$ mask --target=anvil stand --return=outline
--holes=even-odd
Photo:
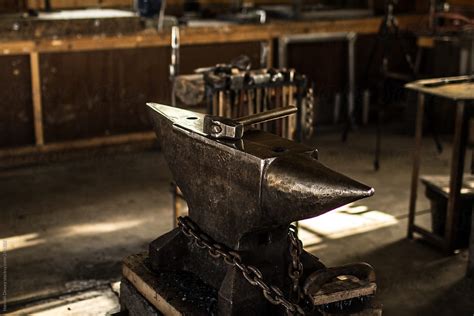
[[[121,290],[121,304],[132,315],[159,315],[158,311],[166,315],[284,315],[286,310],[300,310],[306,305],[291,298],[292,285],[304,292],[305,299],[318,306],[375,294],[375,275],[371,267],[363,263],[328,269],[315,257],[303,250],[301,244],[295,246],[291,237],[296,235],[289,227],[291,222],[321,215],[333,209],[373,194],[372,189],[325,167],[318,161],[313,148],[262,131],[247,129],[250,125],[263,122],[251,117],[232,120],[156,104],[149,104],[155,127],[166,160],[189,205],[189,219],[180,219],[180,228],[174,229],[151,243],[148,254],[131,256],[125,260],[123,271],[124,279]],[[259,118],[272,119],[279,112],[294,113],[295,107],[258,114]],[[339,290],[343,284],[351,284],[352,288],[343,290]],[[330,284],[337,290],[330,292],[325,290]],[[297,276],[293,275],[295,263],[299,268]],[[309,309],[305,315],[320,314]]]

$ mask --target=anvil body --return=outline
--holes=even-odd
[[[188,204],[190,218],[210,237],[241,254],[243,262],[258,267],[269,284],[278,286],[285,293],[289,287],[288,266],[291,261],[287,236],[289,226],[292,222],[320,215],[338,207],[373,194],[372,189],[325,167],[317,159],[317,151],[313,148],[258,130],[246,131],[242,139],[230,141],[212,139],[203,132],[203,123],[205,115],[189,111],[150,103],[150,110],[161,147],[175,180]],[[282,308],[271,305],[257,288],[248,283],[238,270],[227,265],[221,260],[213,258],[194,244],[177,228],[151,242],[149,252],[152,268],[162,271],[188,271],[218,290],[218,314],[223,315],[275,315],[283,312]],[[315,257],[303,251],[301,258],[305,272],[302,278],[325,266]]]

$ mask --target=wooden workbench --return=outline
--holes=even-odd
[[[413,154],[413,165],[409,206],[408,229],[408,238],[412,239],[416,233],[426,238],[426,240],[450,254],[457,250],[457,233],[459,229],[462,198],[462,189],[471,185],[463,185],[465,156],[468,139],[468,130],[469,120],[473,115],[474,85],[468,76],[431,79],[418,81],[407,84],[406,88],[417,92],[418,96],[415,136],[415,148]],[[444,98],[451,101],[452,106],[456,107],[455,126],[449,181],[442,181],[430,179],[425,181],[435,187],[447,197],[447,203],[445,227],[443,237],[418,226],[415,222],[418,187],[421,163],[421,151],[423,128],[423,119],[425,108],[425,95],[429,95]],[[470,184],[470,178],[465,181]]]

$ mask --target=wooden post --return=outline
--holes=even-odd
[[[414,229],[415,223],[416,205],[417,195],[420,167],[420,160],[422,140],[423,128],[423,119],[424,113],[425,97],[423,93],[419,92],[418,95],[418,105],[416,117],[415,145],[413,153],[413,166],[411,184],[410,201],[409,205],[408,228],[408,238],[412,240]]]
[[[35,137],[36,145],[44,145],[43,121],[42,120],[42,105],[41,84],[39,64],[39,53],[35,51],[30,53],[31,80],[32,93],[33,101],[33,114]]]
[[[467,271],[467,276],[470,277],[474,278],[474,229],[472,229],[474,226],[474,204],[471,209],[472,213],[471,222],[471,232],[469,250],[469,255]]]
[[[458,101],[456,108],[455,134],[453,144],[453,150],[451,163],[450,186],[448,201],[446,221],[446,227],[445,231],[447,244],[447,248],[448,252],[455,250],[455,246],[459,222],[459,217],[461,202],[461,195],[460,193],[462,185],[466,147],[467,131],[467,121],[465,114],[465,101]]]
[[[271,38],[267,41],[268,49],[267,62],[267,66],[268,68],[272,68],[273,66],[273,38]]]

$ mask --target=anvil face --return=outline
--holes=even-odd
[[[327,168],[317,161],[316,149],[258,130],[246,131],[242,139],[238,141],[215,140],[204,133],[204,114],[158,104],[149,104],[156,131],[170,169],[188,204],[190,218],[210,235],[233,248],[238,245],[243,236],[254,232],[267,230],[288,225],[292,222],[320,215],[338,207],[373,194],[373,189],[344,176]]]

